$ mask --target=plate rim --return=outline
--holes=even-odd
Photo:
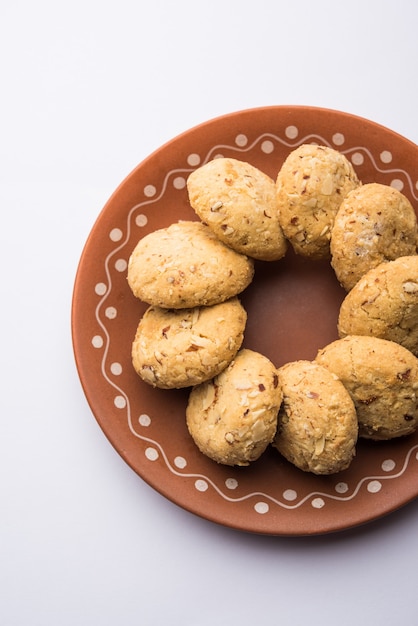
[[[159,154],[173,146],[197,131],[202,131],[214,124],[218,124],[243,115],[254,116],[266,111],[279,114],[307,111],[321,115],[333,115],[339,117],[346,117],[364,124],[371,128],[375,128],[379,133],[383,132],[410,144],[411,148],[417,149],[416,144],[407,138],[392,130],[378,123],[350,113],[322,107],[299,105],[271,105],[264,107],[255,107],[236,111],[217,116],[196,125],[180,133],[154,150],[133,168],[115,189],[106,202],[93,223],[82,250],[75,275],[71,305],[71,333],[73,350],[77,371],[83,391],[91,411],[102,431],[112,446],[134,472],[155,490],[170,501],[193,514],[218,524],[243,531],[262,534],[288,536],[317,535],[340,531],[374,521],[406,505],[418,496],[418,491],[406,497],[400,502],[392,502],[383,510],[376,514],[370,513],[357,522],[347,525],[335,524],[329,528],[314,528],[300,532],[263,530],[262,525],[256,528],[244,523],[241,527],[235,523],[230,523],[209,512],[206,515],[196,511],[192,505],[188,506],[184,502],[180,503],[168,493],[166,489],[149,481],[133,464],[127,455],[116,447],[114,442],[104,428],[85,378],[82,374],[83,367],[82,362],[83,358],[77,341],[78,291],[83,272],[83,267],[86,251],[91,245],[96,229],[105,215],[110,209],[115,199],[126,184],[142,168]]]

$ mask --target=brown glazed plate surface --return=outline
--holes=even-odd
[[[235,468],[219,465],[201,455],[188,435],[184,417],[188,390],[156,390],[142,382],[133,370],[130,357],[132,339],[146,305],[133,297],[126,281],[127,260],[137,241],[146,234],[181,219],[197,219],[187,201],[186,180],[191,171],[219,154],[250,162],[274,178],[287,154],[302,143],[318,143],[338,149],[352,162],[362,182],[379,182],[400,188],[418,211],[418,148],[412,142],[373,122],[337,111],[299,106],[274,106],[237,112],[209,121],[187,131],[153,153],[124,180],[103,208],[85,244],[75,281],[72,310],[72,332],[75,357],[80,379],[91,410],[107,438],[130,467],[163,496],[198,516],[226,526],[250,532],[275,535],[313,535],[345,529],[377,519],[408,503],[418,495],[418,434],[391,442],[359,442],[355,459],[348,470],[333,476],[320,477],[297,470],[271,448],[250,467]],[[255,279],[240,297],[249,315],[243,346],[262,352],[278,366],[295,359],[314,359],[318,349],[337,338],[337,316],[344,294],[328,262],[308,262],[289,251],[283,260],[271,263],[256,263]]]

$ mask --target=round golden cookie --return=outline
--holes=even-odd
[[[325,146],[303,144],[288,155],[279,172],[276,180],[279,220],[285,235],[291,243],[296,253],[314,259],[327,259],[330,255],[330,240],[334,219],[341,202],[348,192],[357,187],[360,183],[352,165],[342,153]]]
[[[248,163],[231,158],[216,158],[197,169],[188,177],[187,186],[190,203],[197,214],[213,231],[219,239],[237,251],[259,260],[269,261],[278,260],[284,256],[287,248],[287,243],[279,223],[277,207],[275,182],[263,172]]]
[[[194,221],[181,221],[166,228],[157,230],[147,235],[139,241],[130,257],[128,265],[128,283],[134,295],[149,304],[165,308],[192,308],[196,306],[207,306],[222,302],[242,292],[251,282],[254,272],[254,260],[233,250],[221,242],[205,223]]]
[[[276,369],[269,359],[257,352],[243,348],[228,367],[212,380],[195,387],[191,391],[186,412],[187,425],[191,436],[201,452],[220,464],[245,466],[259,458],[273,439],[277,424],[277,415],[282,398]]]
[[[397,258],[393,261],[385,262],[370,270],[364,275],[346,296],[341,304],[338,321],[338,332],[340,338],[350,335],[369,335],[393,341],[403,346],[418,357],[418,255]]]
[[[416,430],[418,419],[417,393],[418,389],[418,360],[410,351],[396,343],[375,337],[363,336],[348,336],[330,344],[318,352],[316,361],[337,375],[350,394],[356,408],[359,427],[359,437],[376,440],[385,440],[411,434]]]
[[[243,339],[247,315],[238,298],[235,297],[225,302],[207,307],[197,307],[190,309],[171,310],[152,306],[148,308],[139,323],[132,346],[132,361],[135,370],[143,380],[153,386],[165,389],[186,387],[199,384],[217,375],[231,362],[241,346]]]
[[[348,468],[355,455],[355,450],[358,434],[358,426],[354,403],[341,381],[328,370],[315,362],[301,360],[285,364],[279,370],[279,380],[283,393],[283,402],[279,412],[277,433],[273,445],[285,458],[301,470],[318,474],[333,474]]]
[[[332,257],[331,264],[341,285],[349,291],[367,271],[383,262],[416,253],[417,239],[417,219],[411,203],[400,191],[387,185],[370,182],[352,191],[343,200],[336,216],[332,232],[330,248]]]

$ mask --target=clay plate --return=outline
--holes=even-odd
[[[193,169],[218,155],[229,156],[250,162],[274,178],[287,154],[302,143],[312,142],[334,147],[350,158],[362,182],[376,181],[400,188],[418,210],[418,148],[412,142],[373,122],[337,111],[297,106],[279,106],[247,110],[220,117],[191,129],[154,152],[123,181],[102,210],[87,241],[78,267],[73,296],[72,321],[73,345],[80,379],[92,412],[113,446],[134,471],[165,497],[192,513],[226,526],[257,533],[279,535],[309,535],[341,530],[373,520],[400,507],[418,496],[418,435],[387,443],[359,442],[357,455],[349,470],[333,476],[320,477],[299,471],[271,448],[249,468],[234,468],[218,465],[201,455],[188,435],[184,419],[188,390],[161,391],[144,384],[133,371],[130,359],[131,344],[137,324],[147,305],[135,299],[127,286],[126,271],[128,258],[137,241],[146,234],[181,219],[197,219],[187,201],[186,178]],[[255,280],[240,297],[249,314],[244,345],[269,357],[278,366],[292,360],[314,358],[318,349],[337,338],[336,326],[339,307],[344,295],[328,263],[309,262],[289,252],[281,262],[256,264]]]

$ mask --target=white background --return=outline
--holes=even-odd
[[[212,117],[250,107],[280,104],[304,104],[338,109],[372,119],[418,143],[417,84],[418,36],[418,4],[407,0],[298,1],[262,0],[160,1],[54,0],[2,0],[0,4],[0,107],[1,295],[0,574],[0,625],[5,626],[90,626],[255,624],[387,625],[415,623],[418,544],[418,500],[384,519],[358,529],[324,537],[304,538],[259,537],[224,528],[189,514],[156,493],[126,466],[104,437],[85,402],[74,364],[70,332],[71,296],[77,264],[90,229],[109,196],[126,175],[152,151],[181,132]]]

